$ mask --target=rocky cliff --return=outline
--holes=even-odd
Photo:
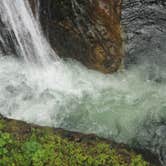
[[[106,73],[113,72],[118,70],[122,63],[123,55],[122,42],[120,21],[121,13],[121,0],[116,1],[112,0],[73,0],[50,0],[46,1],[44,0],[40,0],[40,18],[42,26],[46,35],[52,46],[56,51],[60,57],[71,57],[81,62],[90,68],[92,68]],[[33,10],[36,0],[30,0]]]
[[[59,0],[39,0],[40,2],[39,14],[43,29],[49,41],[60,57],[71,57],[81,62],[90,68],[96,69],[106,73],[116,71],[121,67],[124,57],[122,36],[125,36],[125,48],[126,50],[125,63],[127,67],[133,64],[138,64],[142,63],[151,64],[151,67],[159,64],[160,68],[165,66],[166,60],[165,54],[166,50],[165,44],[166,38],[166,2],[163,0],[123,0],[123,2],[115,0]],[[0,48],[6,54],[10,54],[15,51],[12,32],[5,28],[1,20],[0,21]],[[38,0],[29,0],[33,11],[35,12]],[[160,80],[160,77],[155,79]],[[122,28],[124,33],[122,35]]]
[[[112,0],[99,0],[95,1],[91,0],[86,1],[82,0],[72,0],[68,1],[62,0],[50,0],[48,1],[40,0],[41,5],[40,10],[41,21],[48,38],[53,46],[61,57],[73,57],[89,67],[105,72],[110,72],[117,71],[120,66],[121,66],[123,57],[122,36],[125,36],[125,63],[127,67],[133,64],[147,63],[153,66],[166,63],[165,53],[166,51],[165,43],[166,39],[166,2],[163,0],[122,0],[124,2]],[[30,0],[32,5],[37,0]],[[124,33],[122,35],[122,29]]]

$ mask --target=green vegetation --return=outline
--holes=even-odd
[[[133,152],[125,149],[121,149],[111,148],[110,145],[100,140],[96,141],[84,142],[71,141],[67,138],[63,138],[60,134],[55,133],[53,129],[44,127],[40,127],[28,125],[25,123],[12,120],[5,120],[1,119],[0,122],[0,166],[129,166],[148,166],[149,164],[143,160],[141,156],[137,155]]]

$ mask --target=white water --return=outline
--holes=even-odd
[[[124,140],[127,140],[133,137],[146,120],[158,121],[165,116],[166,98],[166,94],[161,92],[166,90],[165,84],[159,84],[149,80],[145,80],[144,72],[133,69],[133,70],[113,75],[105,75],[89,70],[75,62],[67,62],[63,64],[63,68],[58,68],[56,64],[43,69],[37,67],[30,68],[38,75],[33,75],[29,70],[29,66],[20,61],[8,57],[1,58],[0,71],[0,79],[1,83],[0,88],[0,112],[6,116],[31,122],[37,123],[41,125],[48,125],[58,127],[62,125],[69,129],[76,130],[84,130],[84,132],[96,132],[106,136],[118,136],[117,138]]]
[[[16,37],[16,44],[18,44],[18,54],[24,58],[0,57],[0,113],[7,117],[18,119],[38,124],[65,128],[71,130],[79,131],[87,133],[94,133],[106,137],[111,137],[120,142],[131,143],[135,140],[143,147],[148,148],[157,153],[162,157],[165,157],[166,147],[165,143],[166,135],[163,131],[165,131],[166,127],[165,123],[166,119],[166,85],[164,81],[157,82],[149,78],[149,73],[148,68],[145,64],[113,75],[106,75],[87,69],[77,62],[70,60],[65,62],[61,61],[52,50],[43,35],[37,22],[35,21],[27,3],[22,0],[12,0],[12,5],[9,0],[0,0],[0,15],[8,28],[13,30]],[[160,70],[161,77],[165,78],[165,69]],[[158,73],[153,73],[153,78],[157,81]],[[51,57],[55,57],[56,61],[51,60]],[[43,66],[35,65],[36,63]]]
[[[25,61],[26,62],[31,65],[35,63],[44,66],[42,65],[47,65],[52,61],[50,57],[57,59],[58,59],[57,55],[53,51],[44,37],[41,31],[40,26],[36,20],[34,19],[33,14],[31,10],[29,5],[28,0],[24,1],[25,0],[1,0],[0,3],[0,15],[3,22],[9,30],[9,31],[13,31],[16,39],[15,42],[16,47],[18,55],[23,57]]]
[[[95,133],[101,136],[114,138],[117,141],[131,144],[133,140],[137,141],[140,145],[160,154],[160,155],[165,156],[165,150],[166,146],[165,142],[166,136],[164,132],[166,128],[164,123],[166,120],[166,88],[165,83],[158,83],[148,80],[143,69],[139,68],[109,76],[111,75],[104,75],[87,69],[78,63],[70,61],[63,64],[63,67],[57,67],[57,65],[50,65],[44,70],[41,68],[32,68],[17,59],[14,59],[10,57],[0,58],[0,113],[7,117],[18,119],[42,125],[58,127],[62,127],[70,130],[79,131],[86,133]],[[31,70],[35,71],[32,76]]]

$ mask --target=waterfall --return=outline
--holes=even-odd
[[[57,55],[54,52],[44,37],[39,24],[35,19],[31,10],[29,4],[27,0],[12,0],[12,4],[10,0],[1,0],[0,3],[0,16],[2,20],[9,32],[13,32],[16,39],[15,41],[14,41],[17,52],[18,55],[23,57],[26,62],[31,64],[48,65],[52,58],[57,59],[58,59]],[[38,19],[39,15],[37,13],[37,21]]]
[[[40,4],[39,0],[35,0],[35,16],[39,24],[40,24]]]
[[[166,101],[166,79],[158,80],[150,79],[147,71],[146,64],[137,65],[123,72],[110,75],[105,75],[101,73],[88,69],[79,63],[71,59],[66,61],[60,60],[47,41],[42,32],[39,22],[34,17],[27,0],[0,0],[0,28],[2,23],[5,30],[4,33],[0,31],[0,49],[2,44],[7,46],[5,39],[9,34],[12,41],[13,41],[16,52],[12,52],[20,58],[13,56],[1,56],[4,52],[0,50],[0,114],[10,118],[18,119],[37,124],[64,128],[70,130],[88,133],[94,133],[107,138],[112,138],[118,142],[123,142],[133,146],[138,145],[143,148],[149,149],[159,155],[163,165],[166,164],[166,133]],[[163,70],[163,76],[165,79],[165,70]],[[77,4],[73,3],[74,8]]]

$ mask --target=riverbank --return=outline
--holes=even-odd
[[[80,166],[84,165],[91,166],[91,165],[98,166],[98,165],[105,166],[129,166],[160,166],[156,158],[149,153],[149,159],[147,158],[146,153],[142,155],[123,144],[118,144],[112,141],[100,138],[92,134],[86,135],[79,133],[67,131],[62,129],[58,129],[47,127],[41,127],[36,125],[30,124],[20,121],[5,118],[2,116],[0,116],[0,166],[6,166],[10,165],[16,166],[20,165],[26,166],[30,165],[39,166],[49,165],[50,166]]]

